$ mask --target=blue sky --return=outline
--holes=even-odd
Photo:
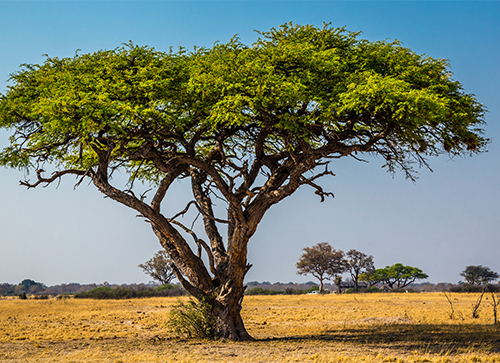
[[[363,31],[362,38],[373,40],[397,39],[416,52],[449,59],[455,79],[461,82],[468,93],[473,93],[488,108],[486,133],[492,140],[487,153],[469,158],[450,160],[445,156],[430,161],[434,173],[422,169],[420,180],[414,184],[398,174],[393,178],[380,168],[382,161],[372,157],[369,164],[348,160],[337,161],[330,166],[337,176],[323,181],[323,186],[336,196],[321,204],[311,189],[304,189],[271,210],[249,244],[249,262],[254,264],[246,279],[271,282],[308,281],[314,278],[295,275],[295,265],[303,248],[325,241],[344,251],[354,248],[374,256],[377,268],[398,262],[419,267],[430,276],[432,282],[457,282],[466,265],[483,264],[500,273],[500,192],[499,103],[500,65],[500,2],[496,1],[403,1],[150,1],[26,1],[0,1],[0,91],[5,91],[9,74],[17,70],[20,63],[43,63],[43,54],[62,57],[72,56],[78,48],[83,53],[115,48],[128,41],[166,51],[171,47],[211,46],[215,41],[226,42],[236,33],[248,44],[256,39],[255,29],[265,31],[286,22],[321,26],[323,22],[331,22],[333,26],[344,26],[351,31]],[[152,256],[160,247],[146,223],[135,217],[136,213],[101,196],[91,185],[84,185],[73,191],[74,179],[63,180],[60,186],[28,190],[17,184],[24,176],[22,171],[0,169],[0,282],[18,283],[27,277],[48,285],[73,282],[87,283],[108,281],[112,283],[148,282],[149,278],[136,266]],[[188,197],[180,184],[171,203],[179,207]],[[2,130],[0,134],[0,147],[6,146],[8,133]]]

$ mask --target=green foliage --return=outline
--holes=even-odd
[[[24,279],[19,285],[20,285],[24,286],[27,291],[31,286],[34,286],[38,284],[38,283],[33,280],[28,279]]]
[[[162,285],[155,288],[154,290],[157,292],[161,292],[173,290],[181,288],[178,286],[180,285],[176,285],[168,283],[163,285]]]
[[[319,291],[319,286],[314,284],[315,285],[312,285],[310,289],[306,290],[304,290],[308,293],[314,291]]]
[[[405,287],[419,279],[424,279],[428,277],[422,270],[416,267],[406,266],[400,263],[396,263],[396,264],[382,268],[366,273],[360,275],[360,281],[364,281],[371,284],[376,283],[383,283],[392,289],[399,289]]]
[[[205,300],[200,300],[190,299],[187,303],[181,302],[171,308],[168,321],[167,326],[171,334],[178,337],[193,338],[191,337],[204,338],[215,338],[217,319],[214,315],[212,305]]]
[[[25,64],[11,75],[7,93],[0,97],[0,127],[14,130],[10,145],[0,153],[0,164],[16,168],[39,167],[46,161],[61,169],[85,171],[98,165],[98,151],[110,147],[109,166],[123,166],[132,177],[155,183],[162,175],[151,158],[133,157],[153,148],[167,160],[181,155],[180,134],[188,141],[195,135],[204,135],[195,145],[195,156],[206,156],[220,147],[237,153],[226,152],[229,161],[254,152],[256,140],[250,136],[256,128],[266,128],[265,147],[266,153],[275,154],[296,150],[303,141],[318,149],[334,143],[332,137],[344,147],[372,141],[362,150],[382,154],[390,171],[401,168],[412,178],[414,161],[425,163],[424,156],[446,152],[452,155],[480,151],[487,143],[479,127],[483,122],[484,108],[472,95],[464,93],[461,84],[452,80],[447,61],[417,54],[397,42],[371,42],[357,38],[359,34],[327,26],[320,28],[289,23],[264,33],[253,45],[245,45],[235,38],[228,43],[189,52],[183,49],[166,53],[130,43],[119,48],[66,58],[48,57],[43,64]],[[331,150],[338,155],[346,148]],[[231,137],[221,139],[224,132]]]
[[[372,293],[376,292],[380,292],[381,290],[375,286],[371,286],[367,288],[366,287],[366,292]]]

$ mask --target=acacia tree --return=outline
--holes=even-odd
[[[472,265],[467,267],[459,274],[465,278],[466,282],[472,285],[485,285],[499,278],[500,275],[489,268],[485,266],[479,265]]]
[[[160,250],[150,259],[143,264],[139,264],[138,267],[142,268],[144,272],[159,282],[164,285],[169,284],[175,277],[175,273],[172,267],[172,261],[168,254],[165,250]]]
[[[397,262],[396,264],[365,273],[360,275],[360,280],[365,281],[372,285],[378,283],[384,283],[391,289],[398,289],[403,288],[416,281],[417,280],[429,278],[427,274],[417,267],[407,266]]]
[[[304,251],[296,265],[298,274],[303,275],[311,274],[312,275],[319,280],[319,293],[323,292],[323,281],[333,277],[344,272],[346,267],[344,256],[344,252],[339,250],[335,250],[331,245],[326,242],[321,242],[312,247],[306,247],[302,250]]]
[[[215,331],[219,336],[236,340],[250,339],[240,315],[245,276],[251,265],[247,263],[247,244],[269,208],[291,195],[301,186],[311,186],[322,200],[330,194],[319,185],[319,178],[332,174],[328,163],[337,158],[375,154],[381,158],[390,172],[400,169],[410,178],[414,178],[414,164],[427,165],[426,157],[446,153],[452,156],[480,152],[488,141],[482,137],[483,106],[450,77],[447,61],[416,54],[397,42],[371,42],[357,38],[359,34],[329,27],[299,26],[290,23],[263,33],[255,43],[245,46],[236,37],[226,44],[216,43],[213,47],[164,53],[151,48],[129,44],[124,47],[66,58],[48,57],[43,64],[25,65],[10,77],[10,85],[0,101],[0,126],[13,131],[10,143],[0,154],[0,165],[36,171],[35,179],[21,182],[29,188],[49,184],[69,175],[89,180],[105,196],[135,210],[145,218],[174,263],[174,271],[181,284],[195,297],[211,303],[218,325]],[[171,185],[178,179],[190,180],[193,197],[179,213],[166,215],[162,206]],[[200,213],[204,229],[202,237],[178,220],[191,207]],[[110,177],[118,170],[130,177],[129,185],[121,186]],[[213,198],[223,199],[227,205],[223,215],[214,212]],[[149,194],[139,193],[137,179],[152,188]],[[206,253],[208,264],[204,264],[201,253]],[[193,238],[195,247],[191,248],[187,238]],[[50,167],[53,173],[47,175],[43,170]]]
[[[350,274],[351,278],[355,285],[355,289],[358,290],[359,276],[364,273],[376,270],[374,267],[373,256],[365,254],[354,249],[350,249],[346,254],[346,258],[347,270]]]

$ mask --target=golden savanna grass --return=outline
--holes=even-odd
[[[500,327],[493,325],[493,312],[490,295],[484,297],[479,318],[472,319],[472,307],[479,294],[451,294],[455,311],[454,318],[450,319],[450,304],[442,293],[403,294],[304,295],[300,296],[247,296],[244,301],[243,315],[247,328],[256,341],[239,343],[225,341],[189,340],[177,339],[170,336],[165,324],[170,307],[178,302],[178,298],[160,298],[125,300],[82,300],[70,299],[30,300],[0,299],[0,362],[123,362],[365,362],[500,362]]]

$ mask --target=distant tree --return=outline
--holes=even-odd
[[[43,284],[30,279],[26,279],[21,282],[14,288],[15,294],[19,295],[19,294],[23,293],[34,294],[42,292],[45,288]]]
[[[24,287],[26,292],[32,286],[37,285],[37,282],[33,281],[35,280],[28,279],[24,279],[19,285],[25,286]]]
[[[377,270],[372,270],[360,274],[358,278],[359,280],[368,284],[368,287],[371,287],[379,283],[379,280],[376,279],[375,272]]]
[[[400,263],[396,263],[396,264],[375,270],[372,272],[360,275],[360,280],[372,283],[384,283],[391,289],[397,288],[398,289],[403,288],[420,279],[424,279],[428,277],[422,270],[416,267],[406,266]]]
[[[176,277],[174,271],[172,267],[172,261],[166,251],[160,250],[154,256],[154,257],[147,261],[143,264],[138,265],[138,267],[142,268],[146,274],[147,274],[164,285],[169,283]]]
[[[1,284],[0,285],[0,295],[13,295],[15,292],[15,286],[7,283],[3,283]]]
[[[347,270],[350,274],[356,290],[358,289],[359,276],[363,273],[369,272],[375,270],[373,259],[373,256],[365,254],[354,249],[350,249],[346,254]]]
[[[325,242],[321,242],[312,247],[307,247],[302,250],[304,251],[296,265],[298,274],[303,275],[310,274],[319,280],[319,292],[323,292],[323,281],[331,278],[345,271],[346,265],[344,258],[344,252],[340,250],[336,250],[329,244]]]
[[[32,285],[28,288],[27,293],[35,295],[36,294],[41,294],[45,292],[46,286],[42,283],[38,283],[38,282],[34,285]]]
[[[342,276],[340,275],[336,275],[333,279],[333,281],[336,287],[339,294],[342,293]]]
[[[465,278],[466,282],[473,285],[485,285],[492,281],[498,279],[500,275],[487,267],[480,265],[476,266],[472,265],[467,267],[459,274]]]

